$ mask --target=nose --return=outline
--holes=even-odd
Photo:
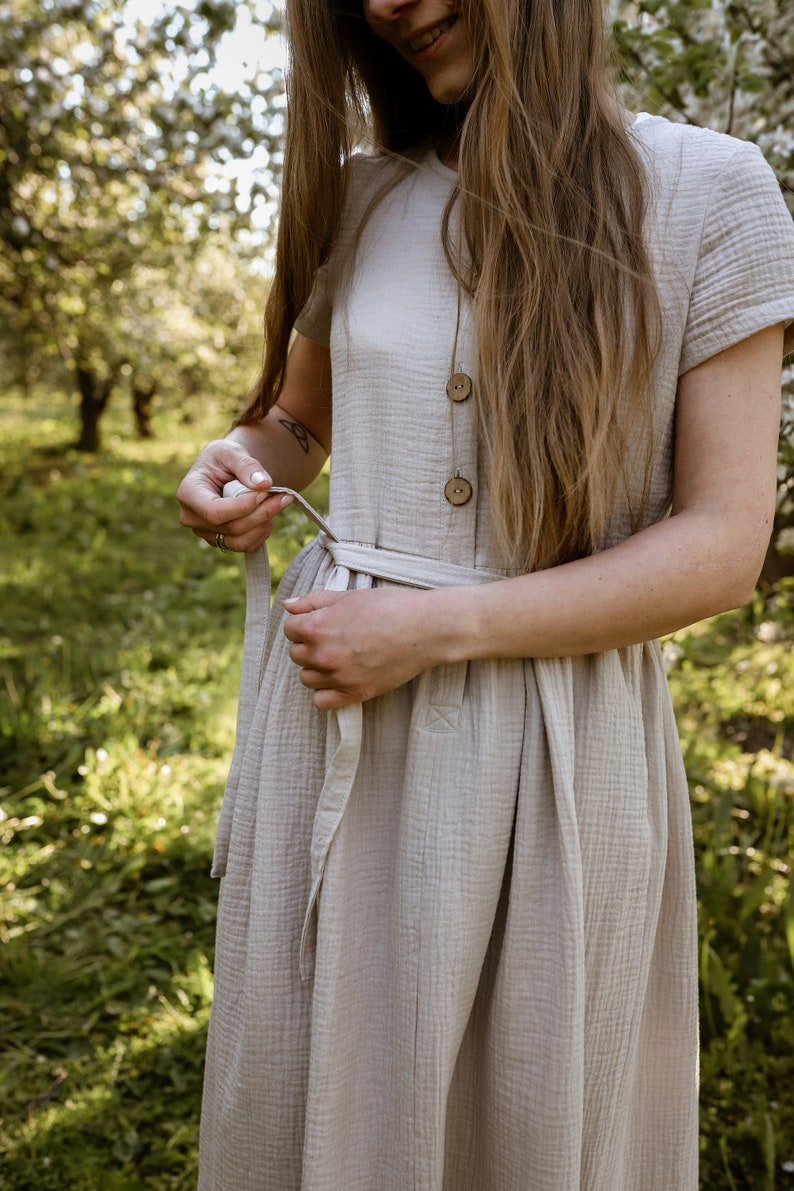
[[[365,18],[370,23],[386,23],[397,19],[408,11],[417,7],[421,0],[365,0],[364,5]]]

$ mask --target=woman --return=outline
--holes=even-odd
[[[623,112],[605,92],[598,0],[294,0],[287,6],[292,62],[282,216],[262,378],[234,430],[205,448],[179,490],[183,523],[210,543],[248,553],[249,610],[237,745],[219,831],[214,872],[223,876],[202,1130],[202,1191],[574,1191],[693,1191],[697,1184],[697,1006],[694,878],[686,783],[656,637],[748,599],[764,556],[773,511],[783,325],[794,318],[794,234],[774,179],[755,148],[712,133]],[[334,441],[329,525],[289,568],[264,642],[265,540],[280,508],[319,471]],[[376,154],[350,156],[366,125]],[[254,491],[224,497],[230,479]]]

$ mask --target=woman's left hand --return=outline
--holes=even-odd
[[[432,654],[433,638],[432,617],[428,616],[432,592],[379,588],[340,592],[319,590],[283,602],[289,615],[284,627],[285,635],[292,644],[289,651],[292,661],[301,668],[300,681],[315,691],[314,702],[319,709],[329,710],[364,701],[400,686],[437,661]]]

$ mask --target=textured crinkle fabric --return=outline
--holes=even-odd
[[[697,1000],[695,888],[687,789],[660,651],[655,642],[578,658],[479,661],[429,670],[396,691],[339,714],[318,712],[287,655],[281,600],[290,594],[406,581],[492,581],[501,571],[467,402],[451,405],[445,392],[450,370],[474,371],[469,313],[464,306],[455,360],[456,291],[440,246],[440,218],[456,177],[428,152],[400,176],[355,236],[370,199],[397,166],[372,159],[357,160],[347,222],[299,329],[330,346],[335,383],[330,525],[338,547],[324,534],[301,552],[284,577],[264,640],[268,579],[263,556],[249,562],[249,606],[237,745],[218,834],[215,873],[223,875],[201,1138],[200,1191],[693,1191],[697,1185]],[[773,177],[754,147],[651,117],[631,130],[652,178],[648,234],[663,307],[664,343],[655,382],[655,456],[648,521],[664,516],[670,499],[672,428],[678,374],[768,324],[794,319],[794,234]],[[472,500],[453,507],[443,493],[456,470],[473,485]],[[617,514],[613,537],[625,535],[628,517]]]

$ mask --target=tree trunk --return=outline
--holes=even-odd
[[[140,382],[133,381],[132,387],[133,411],[139,438],[148,439],[153,437],[151,420],[153,401],[157,385],[154,381],[147,385]]]
[[[99,427],[99,420],[107,405],[116,377],[114,373],[101,382],[91,370],[77,365],[75,372],[81,399],[80,404],[80,435],[76,446],[79,451],[96,452],[100,446]]]

